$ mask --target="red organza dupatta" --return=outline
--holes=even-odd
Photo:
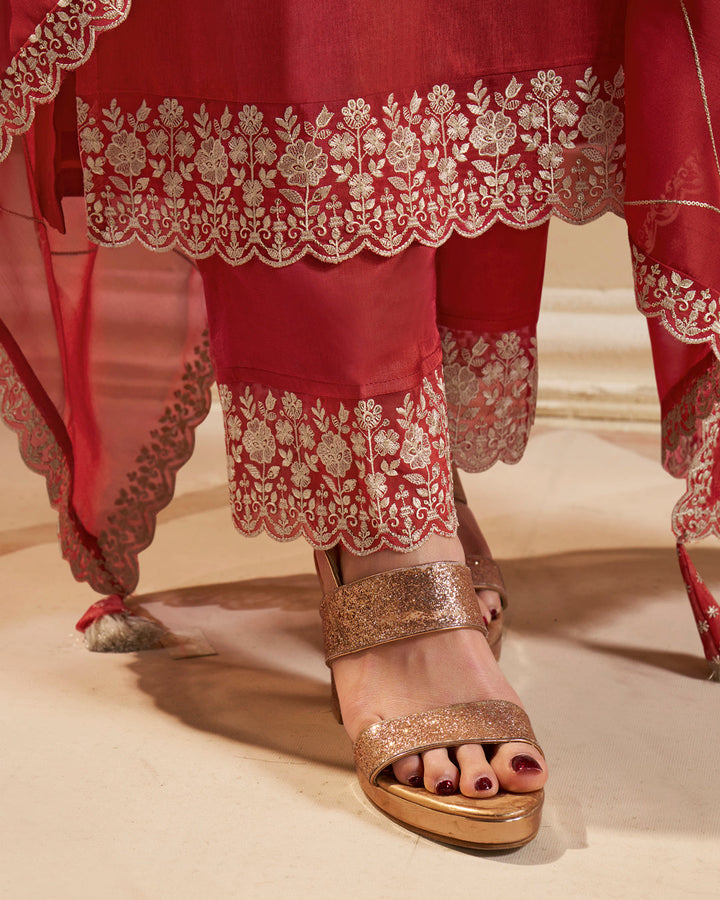
[[[683,544],[720,533],[720,256],[717,251],[720,220],[720,59],[716,50],[720,33],[720,9],[717,4],[695,0],[638,0],[628,4],[626,65],[627,183],[625,210],[631,245],[638,307],[648,319],[662,416],[663,465],[673,475],[687,478],[687,490],[674,509],[673,520],[682,571],[705,650],[716,677],[720,679],[720,608],[698,575]]]

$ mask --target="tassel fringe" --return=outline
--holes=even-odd
[[[163,628],[152,621],[133,614],[112,614],[102,616],[89,625],[84,634],[86,647],[92,651],[122,653],[152,649],[158,647],[165,632]]]
[[[132,652],[156,648],[165,634],[164,628],[153,621],[139,616],[125,604],[124,599],[119,595],[115,594],[101,600],[92,605],[78,622],[75,628],[84,634],[86,647],[93,652]]]

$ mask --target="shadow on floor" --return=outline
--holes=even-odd
[[[629,549],[620,551],[577,552],[503,563],[512,603],[511,631],[518,638],[542,638],[541,642],[523,642],[532,663],[552,641],[553,652],[566,655],[564,679],[577,678],[577,689],[566,689],[570,710],[557,707],[558,733],[551,736],[564,750],[566,729],[574,743],[566,761],[569,774],[555,786],[545,820],[554,826],[547,841],[502,860],[527,865],[547,863],[569,848],[583,848],[587,825],[644,830],[647,821],[658,832],[720,833],[718,810],[696,808],[696,815],[680,821],[672,804],[685,801],[681,785],[676,799],[666,787],[670,759],[685,755],[684,733],[692,732],[696,713],[656,689],[649,702],[659,704],[657,718],[636,723],[632,703],[647,704],[641,693],[647,683],[637,665],[657,672],[687,693],[692,688],[670,679],[682,675],[696,683],[708,677],[699,642],[697,657],[660,646],[644,646],[638,634],[609,641],[602,631],[615,629],[623,613],[643,606],[651,616],[657,603],[664,614],[676,584],[678,614],[691,619],[673,550]],[[353,755],[344,732],[331,717],[327,677],[323,678],[320,629],[317,611],[319,592],[314,575],[303,574],[167,590],[137,597],[135,602],[161,620],[172,610],[207,608],[214,631],[226,643],[218,656],[174,662],[162,652],[139,653],[132,665],[141,690],[152,697],[158,708],[195,729],[222,736],[246,748],[250,746],[297,760],[297,764],[274,767],[285,789],[307,790],[307,762],[350,773]],[[584,778],[574,770],[581,758],[583,772],[614,771],[604,800],[583,806]],[[720,582],[720,554],[700,549],[692,555],[709,584]],[[317,678],[292,669],[288,645],[317,658]],[[602,684],[594,683],[575,660],[589,654],[595,674],[613,681],[614,697],[605,697]],[[642,740],[664,748],[667,759],[654,749],[651,761],[636,752]],[[259,614],[273,611],[274,618],[264,618],[265,630],[248,643],[247,630],[257,626]],[[678,726],[678,730],[667,734],[665,703]],[[612,657],[626,663],[619,675],[608,663]],[[617,735],[633,731],[633,742],[618,742]],[[697,702],[705,703],[705,685],[699,685]],[[699,773],[693,791],[702,791],[704,776]],[[674,634],[672,621],[662,634]],[[553,710],[553,694],[544,711]],[[611,761],[621,754],[620,767]]]

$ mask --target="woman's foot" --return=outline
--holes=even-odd
[[[352,741],[372,723],[442,706],[475,700],[500,699],[523,705],[500,671],[484,636],[477,630],[465,628],[420,635],[339,658],[332,665],[334,677],[346,729]],[[395,777],[402,783],[415,786],[424,785],[427,790],[439,794],[461,793],[474,798],[490,797],[500,789],[515,792],[535,791],[542,787],[547,779],[547,767],[544,759],[536,748],[521,742],[501,744],[494,756],[476,744],[463,745],[452,751],[436,749],[403,758],[393,766]],[[407,554],[383,551],[360,558],[342,549],[340,560],[343,579],[345,584],[388,570],[445,560],[464,562],[463,548],[458,539],[432,536],[417,550]]]

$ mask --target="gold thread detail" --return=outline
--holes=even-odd
[[[706,117],[710,139],[712,144],[718,175],[720,175],[720,164],[713,131],[711,115],[707,98],[706,88],[698,51],[693,30],[685,4],[684,0],[679,0],[692,46],[696,69]]]
[[[14,137],[26,133],[34,119],[36,105],[51,102],[58,93],[62,80],[60,72],[77,68],[87,61],[94,50],[96,35],[120,25],[130,13],[131,0],[61,0],[53,11],[48,13],[7,67],[0,81],[0,161],[4,160],[10,151]]]

